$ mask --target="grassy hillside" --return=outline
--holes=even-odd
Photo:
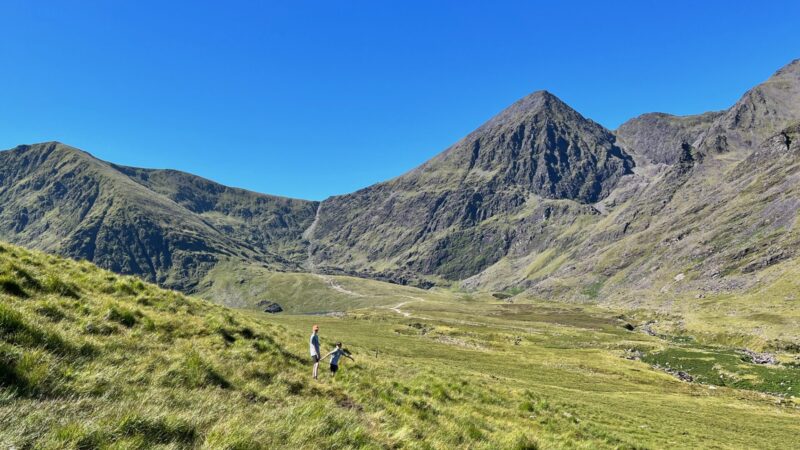
[[[625,330],[620,320],[607,312],[582,307],[535,304],[508,304],[492,298],[440,291],[424,297],[351,311],[339,316],[267,315],[228,309],[99,269],[85,262],[74,262],[4,244],[0,246],[0,445],[22,448],[598,448],[736,447],[789,448],[800,431],[800,412],[790,394],[775,395],[775,386],[800,388],[796,369],[789,364],[765,367],[731,359],[729,350],[693,346]],[[308,329],[313,322],[321,323],[323,348],[340,339],[354,355],[357,363],[346,361],[335,381],[324,371],[319,382],[310,379],[306,342]],[[747,371],[749,383],[685,383],[650,365],[680,360],[718,361],[727,374]],[[709,378],[718,365],[698,365],[686,369]],[[649,362],[624,359],[632,349],[642,353]]]
[[[98,159],[78,149],[56,142],[20,146],[0,153],[0,239],[26,246],[75,258],[86,259],[117,273],[136,275],[163,286],[189,292],[218,261],[232,259],[268,266],[274,269],[299,269],[306,256],[306,246],[300,235],[313,221],[318,203],[260,194],[221,185],[197,176],[171,170],[153,170],[118,166]]]
[[[304,373],[304,355],[288,352],[281,343],[300,336],[292,336],[282,327],[249,318],[231,310],[98,269],[88,263],[78,263],[3,244],[0,253],[0,446],[15,445],[20,448],[95,448],[99,447],[142,448],[159,445],[173,448],[203,446],[211,448],[273,448],[278,445],[359,445],[376,440],[368,425],[353,409],[337,406],[349,402],[347,394],[334,385],[310,385]]]
[[[627,305],[618,306],[600,290],[614,281],[598,282],[585,288],[584,295],[593,296],[593,303],[605,304],[605,315],[625,314],[634,325],[648,324],[651,329],[661,334],[691,336],[696,342],[707,345],[721,345],[763,351],[781,351],[800,348],[800,309],[798,305],[800,286],[800,265],[795,259],[761,270],[758,284],[735,294],[728,292],[715,293],[693,289],[674,289],[680,284],[674,281],[670,286],[677,292],[645,292]],[[427,290],[354,277],[301,273],[275,272],[262,267],[229,262],[220,264],[209,273],[198,296],[212,302],[234,308],[264,310],[257,305],[262,300],[278,303],[288,314],[318,314],[339,313],[361,308],[389,310],[397,305],[413,305],[419,308],[420,302],[451,304],[459,299],[472,298],[487,302],[498,300],[489,293],[437,288]],[[545,255],[531,265],[531,271],[546,271],[549,267],[559,264],[559,255]],[[497,295],[515,295],[512,301],[527,303],[541,301],[527,293],[509,290]],[[474,313],[476,318],[484,314],[479,308]]]
[[[277,272],[258,266],[228,262],[217,265],[205,278],[197,295],[212,302],[235,308],[257,308],[258,302],[264,300],[276,302],[288,313],[314,314],[336,312],[369,307],[386,307],[422,297],[429,298],[450,298],[453,294],[445,290],[427,290],[356,277],[305,273]]]

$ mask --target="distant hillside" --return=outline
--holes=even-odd
[[[297,270],[307,254],[300,236],[313,220],[317,203],[264,195],[226,187],[192,175],[170,170],[153,170],[124,167],[103,162],[84,152],[62,144],[53,142],[19,147],[0,154],[0,237],[19,244],[93,262],[118,273],[137,275],[165,286],[191,292],[208,270],[222,260],[240,260],[263,265],[278,270]]]

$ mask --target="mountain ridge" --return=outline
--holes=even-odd
[[[602,295],[623,299],[625,289],[659,298],[664,284],[682,270],[704,281],[682,283],[681,289],[725,289],[750,285],[740,271],[746,265],[773,258],[769,266],[795,257],[792,251],[774,259],[773,242],[745,250],[750,239],[734,228],[759,222],[753,213],[749,216],[739,200],[750,194],[761,200],[750,211],[773,208],[788,219],[795,209],[783,193],[781,203],[757,189],[741,187],[748,169],[751,177],[777,177],[771,165],[752,166],[754,154],[776,148],[778,135],[794,136],[792,125],[800,120],[800,60],[795,60],[749,91],[727,110],[687,116],[653,113],[639,115],[612,132],[580,114],[548,91],[535,91],[507,107],[432,159],[393,179],[317,202],[273,196],[225,186],[184,172],[167,169],[144,169],[111,164],[60,143],[35,144],[0,153],[0,238],[92,261],[118,272],[136,274],[163,285],[191,292],[208,290],[215,282],[206,276],[218,263],[234,261],[275,271],[305,271],[351,275],[422,286],[458,284],[467,289],[526,290],[541,296],[587,301]],[[733,255],[722,247],[708,246],[707,254],[683,247],[689,242],[698,249],[724,235],[747,257]],[[703,224],[705,238],[677,241],[665,247],[675,227],[684,227],[683,236],[698,234],[697,224]],[[795,246],[793,224],[772,239]],[[66,149],[60,161],[47,160],[54,152]],[[723,217],[716,223],[708,223],[704,214]],[[33,147],[40,153],[23,155]],[[784,192],[795,192],[791,182]]]
[[[220,191],[234,207],[228,208],[225,218],[191,212],[189,202],[177,192],[172,196],[151,190],[122,171],[121,167],[100,160],[87,153],[59,143],[47,143],[20,147],[0,154],[0,194],[4,207],[0,214],[0,230],[12,241],[28,244],[37,249],[54,251],[71,257],[88,259],[117,272],[140,275],[165,286],[191,291],[205,272],[222,258],[242,258],[258,262],[273,262],[276,268],[299,268],[296,258],[304,251],[299,244],[291,243],[289,256],[274,254],[263,242],[281,241],[286,233],[297,236],[316,207],[315,203],[226,189]],[[301,212],[300,223],[281,220],[293,210]],[[177,177],[196,181],[202,179],[186,174]],[[173,176],[181,172],[155,172],[160,175]],[[14,168],[27,167],[28,173],[19,173]],[[263,222],[253,223],[252,217],[259,217]],[[230,237],[235,230],[238,238]]]

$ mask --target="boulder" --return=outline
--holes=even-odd
[[[673,375],[680,379],[680,380],[688,382],[692,382],[693,381],[693,377],[687,373],[683,371],[678,371],[673,373]]]
[[[742,352],[755,364],[768,364],[773,365],[778,364],[777,358],[773,354],[767,353],[760,353],[752,351],[748,349],[744,349]]]
[[[273,314],[278,313],[283,311],[282,307],[277,303],[267,300],[262,300],[257,303],[257,306],[265,312]]]
[[[641,360],[644,355],[644,353],[637,349],[627,349],[625,352],[624,357],[629,360],[632,360],[637,361]]]

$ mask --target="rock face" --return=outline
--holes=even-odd
[[[282,269],[298,268],[305,256],[305,248],[300,236],[313,219],[317,203],[269,196],[226,187],[195,176],[175,171],[137,169],[117,166],[98,160],[86,153],[59,143],[54,142],[14,148],[0,154],[0,239],[72,257],[86,259],[115,272],[138,275],[167,287],[191,291],[210,268],[223,259],[243,259]]]
[[[371,275],[379,274],[391,278],[413,277],[419,273],[454,280],[472,276],[506,255],[518,239],[543,240],[548,233],[536,226],[542,219],[557,223],[566,215],[573,217],[572,211],[591,214],[592,209],[586,205],[605,197],[633,167],[633,159],[616,145],[614,135],[599,125],[586,119],[551,94],[541,91],[522,99],[429,162],[399,178],[323,202],[313,232],[307,236],[312,243],[311,258],[313,265],[333,271],[342,270]],[[505,219],[517,215],[517,224],[531,224],[535,229],[520,230]],[[555,200],[570,200],[566,204]]]
[[[703,151],[720,153],[741,151],[748,152],[769,137],[779,132],[800,118],[800,58],[779,70],[768,80],[745,93],[738,102],[716,119],[704,136],[699,146]]]
[[[798,131],[800,97],[794,96],[800,86],[800,63],[793,62],[763,84],[749,91],[730,110],[685,118],[647,114],[618,129],[619,144],[639,161],[633,176],[623,178],[609,196],[594,205],[600,214],[579,216],[580,229],[556,227],[545,249],[536,248],[529,254],[510,254],[462,284],[499,290],[513,286],[526,288],[541,297],[580,300],[606,299],[620,304],[680,293],[740,291],[754,285],[760,271],[782,263],[796,264],[800,238],[796,232],[800,207],[800,137]],[[730,143],[724,150],[709,145],[718,140]],[[648,129],[647,123],[655,124],[655,131]]]
[[[695,147],[699,145],[699,141],[718,118],[724,114],[723,112],[711,112],[700,115],[684,116],[676,116],[660,113],[649,113],[630,120],[619,127],[615,132],[621,145],[632,154],[640,155],[650,163],[672,165],[678,163],[684,144],[688,144]]]

